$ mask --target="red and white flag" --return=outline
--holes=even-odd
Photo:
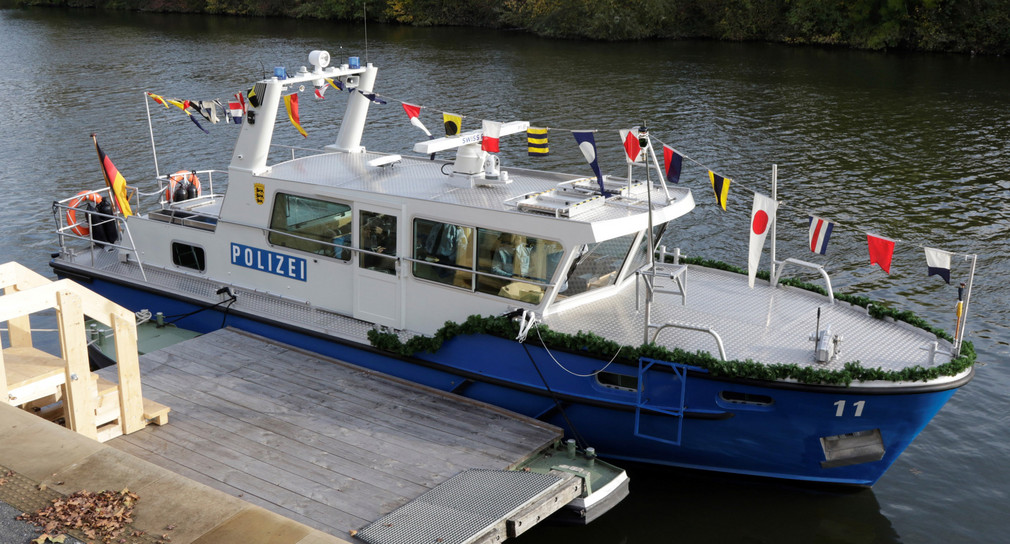
[[[483,129],[482,150],[494,153],[499,152],[499,140],[502,123],[494,121],[483,120],[482,125]]]
[[[241,124],[243,119],[243,108],[241,103],[236,101],[229,101],[229,115],[235,124]]]
[[[628,162],[639,162],[642,152],[639,142],[639,132],[637,128],[629,129],[624,129],[620,130],[623,146],[626,152]]]
[[[422,123],[419,118],[421,108],[422,107],[404,102],[403,101],[402,106],[405,112],[408,116],[412,125],[420,129],[430,138],[432,137],[431,133]]]
[[[776,201],[762,194],[755,193],[751,217],[750,239],[748,267],[748,279],[749,287],[753,288],[765,239],[775,220],[777,205]]]
[[[878,264],[888,275],[892,260],[895,244],[894,240],[873,235],[867,234],[869,256],[871,264]]]

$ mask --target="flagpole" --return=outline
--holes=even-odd
[[[663,187],[666,198],[666,202],[669,203],[671,199],[665,178],[664,171],[660,168],[656,154],[651,143],[651,139],[647,139],[647,148],[653,162],[653,165],[656,169],[659,177],[661,186]]]
[[[972,254],[971,257],[972,262],[970,270],[964,302],[962,309],[962,317],[960,320],[960,329],[957,333],[957,344],[955,347],[955,356],[959,356],[961,351],[961,346],[963,342],[964,331],[966,324],[973,281],[977,260],[977,254]]]
[[[777,212],[776,215],[776,220],[772,220],[771,229],[770,255],[771,259],[771,272],[774,277],[776,262],[776,238]],[[773,201],[777,203],[777,164],[772,164],[772,176],[771,197]]]
[[[157,179],[160,175],[153,133],[153,128],[148,99],[147,101],[148,96],[146,92],[144,92],[144,100],[149,128],[149,132],[154,160],[154,163],[156,174]]]

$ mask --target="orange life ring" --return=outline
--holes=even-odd
[[[165,200],[168,202],[186,200],[200,196],[202,194],[200,181],[195,171],[180,170],[168,177],[168,186],[165,191]]]
[[[81,211],[94,211],[98,204],[102,203],[102,197],[97,193],[85,190],[80,192],[70,201],[66,214],[67,224],[70,226],[73,233],[79,236],[86,237],[90,235],[90,229],[86,214],[81,223],[77,223],[76,213],[83,203],[85,207]],[[87,210],[88,206],[93,209]]]

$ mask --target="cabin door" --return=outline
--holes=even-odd
[[[356,218],[357,252],[354,313],[356,318],[395,328],[402,328],[402,275],[406,270],[397,257],[409,255],[405,242],[406,229],[401,223],[402,216],[401,209],[362,205],[357,208]]]

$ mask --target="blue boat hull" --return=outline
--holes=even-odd
[[[351,343],[262,318],[217,308],[201,310],[176,322],[181,327],[204,333],[228,326],[445,391],[450,391],[558,425],[584,445],[595,447],[599,455],[610,459],[796,480],[869,486],[876,482],[961,385],[972,377],[938,388],[848,388],[713,378],[701,370],[661,364],[640,375],[640,368],[613,364],[605,369],[609,374],[633,377],[641,386],[641,396],[634,389],[604,385],[594,374],[608,363],[599,359],[568,352],[548,352],[532,334],[526,344],[487,335],[460,336],[445,342],[439,352],[400,357],[363,344]],[[184,299],[95,278],[87,283],[91,289],[135,311],[146,308],[169,316],[188,314],[203,307]],[[869,453],[830,461],[824,439],[870,433],[874,445]],[[57,274],[81,280],[75,273],[67,274],[54,264]]]

